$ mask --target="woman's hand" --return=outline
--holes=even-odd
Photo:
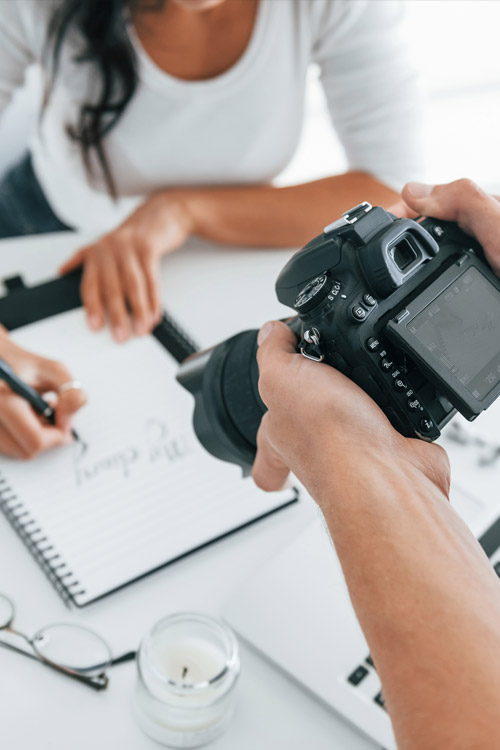
[[[55,426],[48,424],[41,415],[36,414],[28,403],[12,391],[5,383],[0,381],[0,452],[11,457],[29,459],[46,450],[72,441],[71,432],[72,417],[86,402],[85,393],[80,389],[66,389],[61,392],[54,404],[56,419]],[[19,347],[10,339],[4,329],[0,327],[0,358],[7,362],[21,379],[33,387],[42,394],[50,392],[58,393],[58,389],[63,385],[71,382],[74,378],[61,363],[38,356]]]
[[[166,191],[153,194],[117,228],[94,243],[79,250],[59,270],[63,274],[84,265],[81,289],[82,300],[85,308],[89,325],[94,331],[100,329],[108,318],[114,336],[117,341],[124,341],[133,333],[140,335],[147,333],[159,322],[161,315],[161,305],[158,284],[158,272],[159,260],[162,255],[182,245],[192,231],[192,225],[188,212],[179,196],[175,196],[173,192]]]
[[[483,247],[487,260],[496,274],[500,276],[500,202],[498,198],[488,194],[472,181],[468,179],[461,179],[451,183],[435,186],[418,183],[407,183],[402,192],[403,200],[390,209],[393,213],[410,218],[421,215],[458,223],[462,230],[474,236]]]
[[[446,498],[449,490],[449,463],[443,448],[415,439],[404,438],[393,428],[384,414],[372,399],[353,382],[330,366],[309,361],[297,353],[295,336],[284,323],[274,322],[265,325],[260,331],[258,355],[259,371],[259,392],[269,411],[264,415],[257,437],[258,450],[252,473],[255,482],[266,491],[282,488],[290,469],[301,480],[318,503],[330,502],[370,474],[373,482],[382,483],[389,468],[413,479],[420,477],[426,482],[431,481]]]

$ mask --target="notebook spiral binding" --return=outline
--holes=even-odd
[[[75,590],[80,584],[70,570],[65,570],[66,564],[55,551],[46,536],[37,537],[42,532],[37,526],[35,521],[24,508],[22,503],[8,483],[5,477],[0,472],[0,509],[12,527],[44,573],[55,590],[64,601],[67,606],[80,594],[85,593],[83,589]],[[52,553],[47,557],[48,552]]]
[[[53,587],[68,607],[72,603],[77,603],[76,597],[86,593],[79,581],[59,555],[25,508],[0,471],[0,510],[26,547]],[[167,349],[177,362],[181,362],[187,357],[199,350],[197,345],[168,313],[163,312],[162,320],[152,333],[156,339]],[[36,320],[71,309],[80,304],[79,294],[80,272],[66,276],[65,298],[55,311],[33,302],[32,306],[38,313],[32,320]],[[21,292],[17,291],[14,298],[19,304],[13,306],[13,316],[9,317],[9,306],[2,315],[2,321],[9,330],[25,323],[26,307]],[[47,292],[56,284],[61,285],[61,279],[29,290],[21,290],[27,294],[36,290],[45,293],[44,300],[53,301],[58,296]]]

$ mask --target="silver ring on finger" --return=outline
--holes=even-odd
[[[65,392],[71,390],[80,390],[83,388],[82,383],[78,380],[72,380],[74,381],[69,381],[63,384],[58,387],[57,392],[60,395]]]

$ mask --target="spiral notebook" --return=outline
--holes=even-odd
[[[71,373],[83,382],[89,402],[77,415],[74,426],[88,446],[84,451],[78,442],[59,448],[28,462],[0,458],[0,508],[63,599],[82,607],[296,500],[296,490],[267,494],[257,489],[250,479],[242,479],[240,468],[213,458],[200,447],[191,425],[193,399],[175,380],[177,363],[161,342],[151,336],[116,345],[107,332],[90,333],[81,308],[43,320],[13,331],[12,337],[22,346],[65,362]]]

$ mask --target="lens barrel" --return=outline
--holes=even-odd
[[[266,408],[258,393],[257,330],[250,330],[238,334],[213,348],[191,356],[182,365],[177,376],[177,381],[193,394],[195,401],[193,425],[198,438],[207,451],[221,460],[240,464],[245,475],[249,473],[255,457],[257,431]]]

